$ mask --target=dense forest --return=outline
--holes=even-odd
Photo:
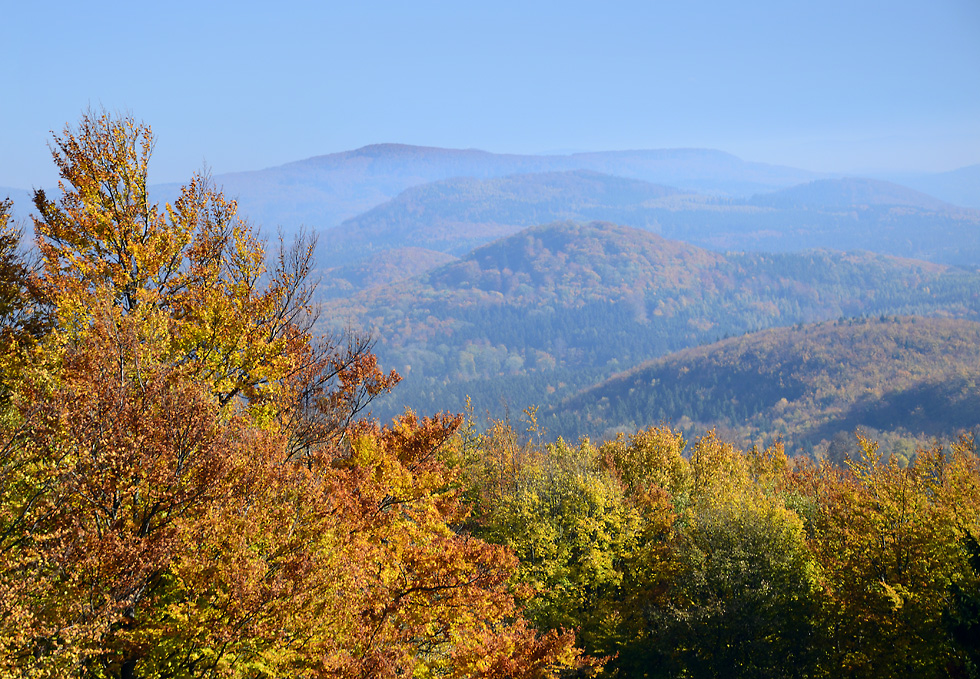
[[[851,319],[763,331],[680,352],[634,368],[552,406],[540,418],[545,426],[574,438],[634,430],[670,421],[689,434],[714,428],[724,430],[728,438],[746,445],[781,439],[788,451],[823,454],[836,435],[858,429],[923,434],[929,438],[980,426],[980,324],[970,321],[910,316]]]
[[[388,418],[407,406],[425,411],[463,408],[469,396],[477,415],[504,416],[503,402],[515,414],[530,405],[555,406],[564,398],[642,362],[677,351],[766,328],[866,315],[935,315],[980,320],[980,274],[970,270],[867,253],[820,251],[775,254],[717,253],[632,228],[604,223],[568,223],[533,227],[480,248],[425,275],[329,302],[324,318],[338,330],[351,325],[377,336],[376,352],[405,378],[399,389],[380,403],[376,412]],[[564,430],[551,423],[551,433],[574,437],[587,432],[576,428]]]
[[[968,434],[928,444],[899,459],[863,436],[840,464],[787,456],[782,443],[741,449],[712,431],[690,440],[669,425],[644,428],[601,441],[550,439],[531,406],[512,421],[478,422],[449,403],[380,422],[367,415],[376,398],[399,391],[422,366],[415,362],[402,380],[357,334],[317,335],[312,241],[281,243],[271,251],[206,175],[197,175],[163,206],[149,200],[146,180],[153,140],[149,127],[130,118],[91,112],[54,138],[52,153],[63,180],[58,195],[34,192],[34,250],[23,248],[9,200],[0,206],[0,676],[144,679],[170,677],[476,678],[669,677],[977,677],[980,670],[980,459]],[[381,333],[431,343],[452,332],[478,344],[468,325],[487,314],[480,333],[498,325],[501,339],[519,335],[518,312],[552,320],[525,333],[565,333],[564,346],[543,344],[529,374],[617,363],[574,339],[573,322],[587,335],[628,319],[656,339],[640,348],[611,332],[607,350],[636,363],[643,353],[692,342],[743,327],[889,309],[976,318],[975,273],[869,255],[721,255],[616,227],[595,224],[542,227],[450,263],[405,288],[421,304],[400,323],[394,310]],[[810,328],[812,360],[844,363],[866,343],[934,375],[937,355],[921,346],[944,336],[957,371],[975,355],[977,324],[966,320],[881,319]],[[732,339],[688,358],[728,365],[790,352],[777,335]],[[628,304],[610,303],[612,292],[640,280],[647,288]],[[447,382],[488,369],[472,352]],[[883,368],[878,379],[902,387],[902,376]],[[387,301],[394,293],[384,287],[363,299]],[[706,318],[708,300],[729,314]]]

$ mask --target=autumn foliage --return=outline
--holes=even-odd
[[[0,676],[108,677],[390,677],[543,677],[576,664],[572,635],[558,631],[539,634],[523,620],[508,580],[517,564],[511,552],[458,531],[466,515],[445,449],[459,418],[404,416],[386,428],[359,418],[368,401],[397,382],[398,375],[382,373],[367,341],[317,339],[311,336],[310,239],[282,247],[270,267],[261,240],[205,176],[195,176],[173,204],[155,205],[148,198],[146,180],[152,142],[149,128],[130,119],[90,113],[54,140],[53,155],[63,177],[57,199],[37,191],[35,229],[40,267],[21,264],[3,204],[4,384],[0,470]]]
[[[874,443],[862,439],[863,456],[845,467],[787,459],[780,445],[743,452],[710,433],[687,446],[680,433],[664,425],[597,444],[540,441],[534,428],[524,436],[500,422],[482,435],[468,474],[473,484],[473,533],[512,547],[521,559],[515,580],[536,593],[526,606],[529,618],[542,629],[576,628],[586,653],[606,658],[605,674],[616,677],[795,677],[860,676],[977,677],[980,642],[980,465],[970,438],[920,451],[907,466],[882,457]]]
[[[22,255],[9,201],[0,202],[0,677],[159,678],[167,677],[484,678],[535,679],[585,677],[978,677],[980,668],[980,462],[970,437],[889,458],[865,438],[844,465],[787,458],[781,444],[743,452],[711,432],[692,442],[670,426],[655,427],[601,443],[548,441],[530,408],[526,433],[500,421],[479,432],[470,418],[445,413],[426,417],[407,412],[385,426],[364,416],[369,403],[400,380],[380,368],[367,339],[313,337],[312,239],[302,238],[271,253],[206,175],[194,176],[172,204],[153,204],[145,184],[153,136],[135,120],[91,113],[54,140],[53,155],[63,177],[58,197],[35,193],[35,259]]]

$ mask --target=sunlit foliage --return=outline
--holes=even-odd
[[[35,229],[41,267],[20,261],[5,202],[0,209],[0,312],[4,313],[2,410],[0,420],[0,676],[117,677],[545,677],[578,664],[570,632],[537,633],[522,617],[508,580],[516,565],[511,551],[456,532],[466,513],[443,449],[460,424],[456,417],[417,418],[409,413],[385,428],[360,417],[369,400],[398,382],[397,374],[381,372],[366,340],[319,340],[309,333],[314,317],[308,280],[312,240],[281,248],[269,267],[262,242],[205,175],[193,178],[173,204],[153,205],[147,197],[147,168],[153,143],[150,129],[130,118],[92,112],[55,139],[52,152],[63,177],[57,199],[37,191]]]

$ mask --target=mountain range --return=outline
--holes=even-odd
[[[393,394],[375,405],[383,418],[409,407],[426,412],[465,407],[468,395],[478,415],[498,416],[536,404],[557,435],[603,435],[663,418],[695,427],[720,426],[745,440],[778,434],[794,445],[820,446],[839,426],[895,426],[904,421],[927,431],[926,415],[935,426],[969,426],[947,414],[968,412],[978,391],[959,337],[972,338],[969,322],[980,321],[980,172],[980,164],[945,173],[873,178],[830,175],[742,160],[724,152],[696,149],[531,155],[381,144],[262,170],[219,175],[213,179],[267,235],[281,228],[287,238],[305,225],[320,232],[317,263],[323,312],[320,330],[343,333],[347,328],[375,336],[382,365],[398,369],[405,378]],[[892,347],[916,379],[909,381],[887,360],[876,373],[875,343]],[[797,357],[822,352],[830,359],[839,354],[850,378]],[[26,225],[31,192],[0,188],[14,200],[14,216]],[[150,187],[155,200],[173,199],[178,187],[174,184]],[[857,323],[897,315],[858,336]],[[860,380],[870,371],[885,380],[877,391]],[[951,368],[937,359],[944,353],[966,358]],[[911,345],[933,347],[936,351],[904,351]]]
[[[481,180],[470,178],[444,180],[407,189],[396,197],[321,234],[323,261],[338,264],[372,257],[376,253],[411,245],[456,255],[529,226],[563,220],[589,221],[600,220],[631,226],[718,251],[786,252],[817,248],[867,251],[967,266],[980,266],[980,211],[955,206],[897,184],[865,179],[823,179],[746,199],[713,197],[641,181],[586,171],[521,175]]]
[[[944,172],[889,175],[874,176],[881,179],[887,179],[934,196],[952,204],[973,208],[980,209],[980,163]]]
[[[950,196],[964,206],[980,205],[980,165],[945,173],[904,175],[900,178],[909,186],[927,188],[929,196],[895,184],[814,173],[794,168],[745,161],[724,152],[700,149],[670,149],[542,155],[495,154],[477,150],[442,149],[394,144],[377,144],[346,152],[314,157],[265,170],[216,175],[213,180],[238,202],[241,212],[271,235],[280,228],[288,237],[303,226],[321,233],[320,266],[324,271],[360,261],[370,268],[370,257],[380,251],[416,246],[459,256],[473,247],[533,225],[568,219],[582,221],[601,220],[634,226],[717,250],[791,251],[808,248],[860,249],[972,266],[980,264],[978,212],[949,204]],[[31,206],[28,190],[0,188],[0,194],[14,198],[15,217],[25,222]],[[150,187],[155,200],[173,199],[177,184]]]
[[[673,186],[683,190],[746,196],[789,186],[818,178],[817,174],[797,169],[745,161],[720,151],[692,149],[582,153],[566,155],[531,155],[497,154],[476,150],[441,149],[393,144],[378,144],[346,152],[320,156],[265,170],[219,175],[216,179],[231,196],[237,197],[243,210],[256,222],[291,230],[303,225],[323,231],[366,211],[413,186],[453,178],[487,179],[512,175],[586,170]]]

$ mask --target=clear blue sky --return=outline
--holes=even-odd
[[[980,4],[977,0],[789,1],[508,2],[278,2],[82,2],[7,2],[0,23],[0,185],[22,188],[52,184],[56,177],[46,146],[51,134],[89,106],[128,111],[152,125],[158,138],[151,181],[182,181],[206,161],[216,173],[261,168],[383,141],[516,152],[682,147],[718,148],[751,159],[835,172],[945,170],[980,162]]]

